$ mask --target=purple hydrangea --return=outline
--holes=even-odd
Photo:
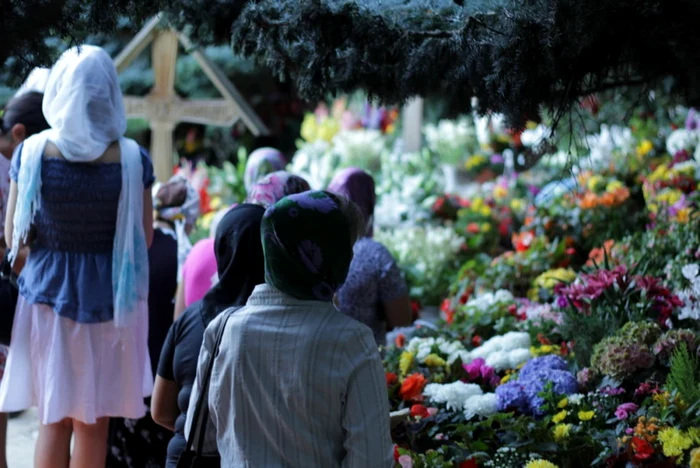
[[[495,391],[497,398],[499,411],[513,410],[517,410],[524,413],[527,413],[529,409],[528,403],[526,398],[523,385],[518,381],[510,381],[497,387]]]
[[[550,383],[552,384],[552,390],[555,394],[562,395],[567,395],[577,392],[577,386],[576,378],[569,371],[554,369],[543,369],[540,373],[532,375],[524,384],[524,389],[531,413],[540,416],[544,413],[540,408],[546,403],[539,394],[544,391],[546,386]]]
[[[545,370],[567,370],[568,368],[567,364],[560,356],[552,355],[547,355],[545,356],[537,357],[529,361],[524,365],[519,374],[521,380],[528,379],[533,375]]]
[[[539,394],[544,391],[547,385],[551,382],[553,393],[560,395],[568,395],[576,392],[578,385],[575,376],[567,370],[566,362],[558,356],[550,355],[532,359],[522,368],[518,380],[508,382],[496,388],[496,394],[500,411],[516,409],[526,414],[542,415],[541,407],[545,404],[544,400]]]

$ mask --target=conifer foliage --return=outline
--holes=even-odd
[[[448,97],[469,109],[472,96],[477,97],[481,111],[503,112],[515,127],[536,116],[544,107],[561,115],[582,97],[603,90],[632,85],[650,89],[664,84],[688,105],[700,104],[700,31],[696,24],[700,14],[700,2],[693,0],[256,0],[150,0],[6,0],[1,2],[0,29],[4,35],[0,50],[0,66],[24,73],[31,66],[52,61],[51,46],[46,37],[68,38],[78,42],[91,33],[113,31],[119,15],[128,14],[136,25],[163,8],[178,27],[187,27],[190,37],[203,43],[231,40],[234,51],[255,59],[296,84],[303,96],[312,100],[361,88],[385,103],[401,103],[415,95]]]
[[[561,114],[581,97],[598,91],[624,86],[656,87],[672,76],[673,90],[690,105],[700,101],[700,33],[695,24],[700,14],[700,2],[688,0],[497,0],[456,2],[443,0],[259,0],[248,3],[232,24],[232,44],[235,51],[254,57],[283,76],[295,81],[303,96],[316,100],[326,95],[364,89],[384,102],[399,103],[415,95],[441,94],[462,102],[467,111],[472,95],[479,99],[480,110],[503,112],[516,127],[537,115],[542,105]]]

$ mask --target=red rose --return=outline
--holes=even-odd
[[[477,234],[480,232],[480,228],[478,224],[474,222],[470,223],[469,223],[466,228],[466,231],[471,234]]]
[[[639,462],[646,460],[652,456],[654,452],[653,446],[643,439],[635,436],[631,440],[630,445],[633,451],[632,458],[634,461]]]
[[[400,388],[399,395],[404,401],[409,401],[418,399],[421,396],[423,389],[427,383],[427,379],[420,373],[415,373],[406,377]]]
[[[423,405],[419,404],[415,404],[411,407],[410,411],[410,415],[413,417],[417,417],[426,418],[430,416],[430,415],[427,408]]]
[[[475,347],[477,347],[481,345],[483,341],[482,337],[481,337],[478,335],[474,335],[471,340],[472,345]]]
[[[386,372],[385,375],[387,386],[390,386],[395,384],[398,380],[398,376],[394,373],[390,372]]]

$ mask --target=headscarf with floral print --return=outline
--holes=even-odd
[[[267,175],[261,179],[253,186],[248,195],[247,199],[247,203],[256,204],[268,208],[286,196],[311,190],[306,180],[299,176],[297,176],[285,171],[278,171]]]
[[[281,152],[273,148],[266,147],[257,149],[251,153],[247,162],[244,177],[244,185],[247,191],[250,191],[255,183],[264,176],[273,172],[283,170],[287,164],[285,157]]]
[[[341,208],[341,203],[336,195],[322,191],[308,191],[303,193],[287,196],[266,210],[262,225],[262,238],[265,261],[265,278],[267,283],[284,293],[301,300],[310,300],[330,302],[337,291],[345,281],[353,255],[354,236],[351,232],[350,222]]]
[[[337,173],[333,178],[328,187],[329,191],[346,197],[356,204],[362,212],[367,230],[366,233],[367,237],[372,237],[373,233],[373,218],[376,201],[375,184],[373,177],[364,170],[357,168],[346,168]]]

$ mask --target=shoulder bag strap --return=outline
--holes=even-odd
[[[231,308],[221,313],[226,314],[218,330],[215,344],[207,363],[206,372],[196,405],[192,423],[184,452],[190,451],[194,445],[194,439],[198,430],[199,432],[197,447],[197,453],[201,455],[205,438],[206,429],[209,412],[207,403],[209,386],[216,356],[218,355],[219,349],[228,320],[233,313],[240,308]]]

